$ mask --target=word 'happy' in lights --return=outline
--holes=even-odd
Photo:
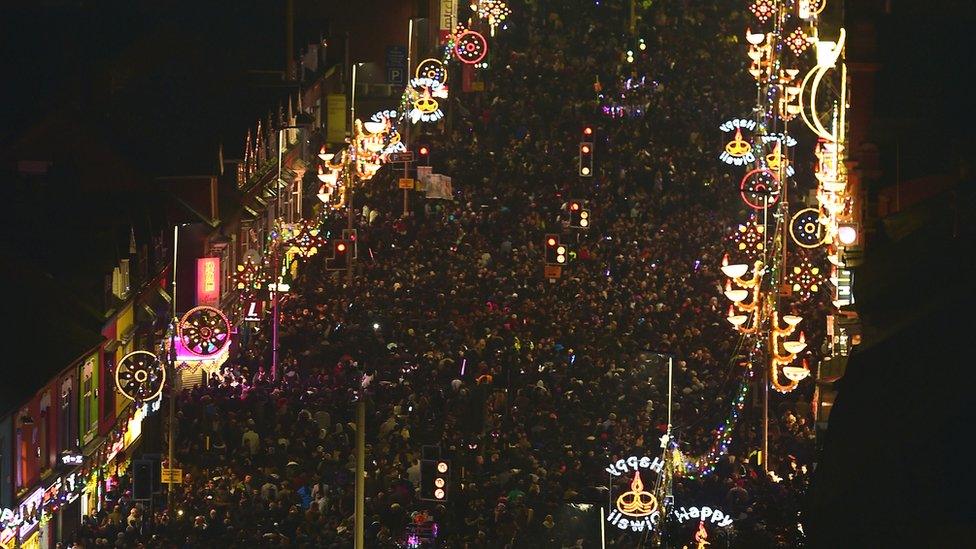
[[[448,95],[448,88],[441,82],[428,78],[415,78],[410,80],[407,90],[409,101],[412,107],[408,114],[411,122],[415,123],[419,121],[428,122],[436,122],[444,117],[444,112],[435,98],[447,99]]]

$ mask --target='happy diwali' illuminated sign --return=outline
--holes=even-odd
[[[652,471],[659,474],[663,469],[664,462],[658,457],[653,458],[633,456],[611,463],[605,470],[615,477],[633,474],[628,490],[620,494],[615,501],[615,509],[611,510],[605,520],[621,530],[629,529],[634,532],[650,531],[659,522],[660,516],[657,498],[649,491],[645,490],[644,482],[641,476],[641,469]]]
[[[735,131],[733,139],[726,144],[719,158],[723,162],[730,165],[743,166],[750,163],[755,162],[756,158],[752,151],[752,146],[747,139],[743,138],[743,130],[752,131],[756,126],[756,122],[752,120],[740,119],[736,118],[725,122],[718,127],[723,131],[727,133]]]

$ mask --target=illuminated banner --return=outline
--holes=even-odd
[[[448,38],[454,31],[457,24],[457,0],[440,0],[439,27],[441,42],[446,42]]]
[[[327,120],[326,133],[326,141],[330,143],[342,143],[345,139],[347,127],[347,115],[346,98],[344,94],[329,94],[326,98],[326,116]]]
[[[214,307],[219,306],[220,296],[220,258],[214,257],[197,258],[197,305]]]

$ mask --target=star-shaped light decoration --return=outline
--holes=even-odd
[[[237,265],[236,269],[232,276],[235,287],[243,296],[252,296],[256,292],[262,288],[268,279],[260,265],[254,262],[251,257],[245,256],[243,263]]]
[[[786,37],[785,41],[787,45],[793,52],[797,56],[801,55],[810,46],[809,38],[801,28],[797,27]]]
[[[756,16],[760,23],[764,23],[773,15],[774,9],[774,4],[773,0],[756,0],[749,6],[749,10]]]
[[[811,261],[807,258],[802,258],[798,264],[793,266],[787,273],[786,279],[794,294],[798,296],[805,301],[819,291],[824,281],[824,277],[821,269],[813,265]]]
[[[750,260],[754,260],[760,257],[764,249],[764,239],[765,227],[756,221],[755,216],[751,216],[747,223],[738,225],[737,230],[732,234],[732,239],[736,244],[736,250],[742,253]]]
[[[314,225],[312,221],[306,221],[301,223],[299,229],[291,239],[286,243],[292,248],[288,251],[295,251],[305,259],[315,254],[326,245],[326,240],[320,235],[319,228]]]
[[[490,27],[490,35],[494,36],[496,27],[500,25],[507,17],[511,12],[506,3],[500,0],[481,0],[479,7],[479,17],[487,20]]]

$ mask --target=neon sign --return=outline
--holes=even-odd
[[[220,279],[219,275],[220,267],[220,258],[214,257],[197,258],[197,305],[214,306],[219,305],[220,291]]]

